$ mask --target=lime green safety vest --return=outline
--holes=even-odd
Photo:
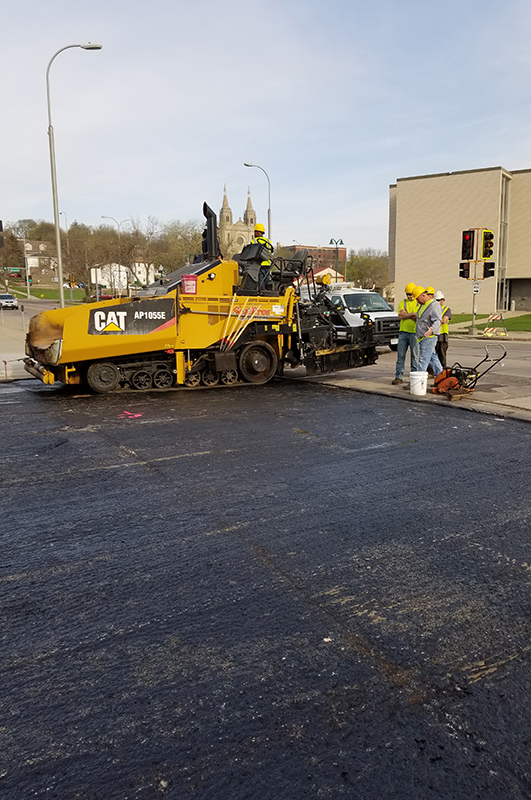
[[[253,238],[251,243],[259,243],[267,248],[272,253],[274,249],[272,244],[268,238],[264,236],[258,236],[260,237]],[[266,260],[261,262],[261,266],[271,266],[271,260]]]
[[[441,326],[440,335],[449,333],[448,323],[442,323]],[[443,306],[442,309],[442,316],[444,317],[449,308],[448,306]]]
[[[398,311],[403,310],[407,313],[416,313],[419,307],[416,300],[408,300],[407,298],[399,302]],[[413,319],[400,320],[400,326],[399,330],[411,333],[415,333],[416,327],[416,320]]]

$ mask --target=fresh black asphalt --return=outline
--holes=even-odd
[[[530,425],[522,422],[301,383],[281,382],[262,387],[94,396],[25,382],[0,388],[1,538],[0,604],[1,614],[0,796],[5,799],[116,800],[196,797],[211,800],[301,800],[305,798],[523,800],[531,796],[529,697],[531,693]]]

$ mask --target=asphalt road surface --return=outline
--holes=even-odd
[[[523,800],[531,797],[530,737],[531,557],[529,544],[531,429],[528,424],[448,408],[287,381],[262,387],[90,396],[26,381],[0,387],[1,500],[0,796],[6,800],[37,798],[103,800],[207,798],[211,800],[300,800],[304,798]]]

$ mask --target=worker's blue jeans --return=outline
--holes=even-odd
[[[410,348],[411,371],[416,371],[419,354],[419,347],[416,334],[412,332],[400,331],[398,337],[397,356],[395,377],[400,379],[403,377],[406,355],[408,348]]]
[[[432,370],[435,375],[439,374],[443,369],[435,350],[438,339],[437,335],[431,337],[421,339],[419,343],[419,358],[417,367],[417,371],[427,371],[428,365],[431,365]]]

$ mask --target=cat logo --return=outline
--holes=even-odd
[[[127,311],[107,310],[94,311],[94,327],[97,332],[104,333],[125,333],[125,321],[127,317]]]
[[[144,336],[161,331],[168,331],[176,326],[175,307],[175,300],[171,298],[143,299],[100,308],[94,308],[89,311],[88,330],[88,335],[119,336]],[[167,338],[167,332],[164,336],[165,342]]]

